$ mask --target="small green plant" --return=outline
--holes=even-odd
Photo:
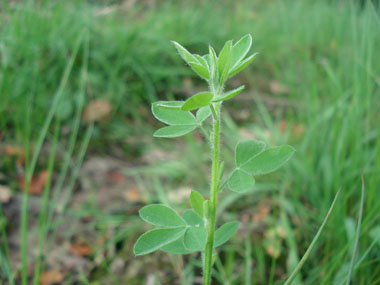
[[[288,145],[266,148],[265,143],[257,140],[249,140],[238,143],[235,155],[235,168],[229,176],[224,179],[224,164],[220,159],[220,145],[222,114],[222,103],[236,96],[243,91],[244,85],[228,92],[224,90],[226,81],[247,67],[255,59],[257,52],[246,57],[251,47],[252,41],[251,35],[246,35],[235,44],[231,41],[227,41],[218,56],[210,45],[208,55],[202,56],[190,53],[177,42],[173,42],[180,55],[193,71],[208,83],[209,90],[195,94],[186,101],[161,101],[153,103],[152,112],[158,120],[168,125],[154,132],[154,137],[171,138],[182,136],[200,128],[210,142],[212,155],[211,178],[209,200],[205,199],[202,194],[193,190],[190,195],[190,202],[192,209],[186,210],[181,217],[170,207],[160,204],[147,205],[140,210],[139,215],[145,222],[158,227],[147,232],[140,236],[134,247],[134,253],[139,256],[159,250],[174,254],[188,254],[201,251],[203,259],[203,284],[210,284],[214,257],[216,253],[216,248],[227,242],[235,233],[239,226],[239,222],[234,221],[221,225],[216,231],[216,213],[218,202],[218,193],[227,185],[233,192],[246,192],[253,188],[255,181],[254,176],[266,174],[274,171],[288,161],[294,153],[294,149]],[[212,134],[207,133],[203,125],[208,117],[212,117]],[[191,111],[196,111],[195,117]]]

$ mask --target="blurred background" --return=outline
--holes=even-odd
[[[153,131],[162,126],[150,113],[150,103],[156,100],[182,100],[204,88],[205,84],[184,64],[169,40],[175,40],[194,53],[205,54],[210,43],[219,52],[226,40],[236,40],[250,32],[253,37],[253,50],[261,53],[252,64],[229,83],[231,88],[244,84],[247,90],[225,105],[223,152],[227,175],[232,168],[234,147],[237,141],[249,138],[264,140],[270,145],[289,143],[298,150],[292,160],[275,174],[259,177],[253,190],[243,195],[226,190],[221,195],[219,223],[236,219],[243,222],[235,238],[220,248],[220,253],[215,262],[215,284],[282,284],[302,256],[316,233],[340,187],[342,191],[324,232],[294,284],[345,284],[351,257],[356,250],[353,284],[380,284],[380,154],[380,95],[380,10],[377,1],[299,0],[241,0],[201,1],[115,0],[15,1],[0,3],[0,284],[20,284],[23,277],[30,284],[161,284],[201,284],[201,264],[199,255],[171,256],[161,252],[135,258],[132,251],[136,238],[149,227],[138,218],[137,211],[147,203],[165,203],[182,211],[189,207],[188,197],[192,188],[207,195],[209,183],[209,147],[198,132],[175,140],[152,138]],[[355,247],[363,175],[365,183],[365,196],[359,246]]]

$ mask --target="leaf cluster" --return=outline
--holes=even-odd
[[[158,120],[168,125],[158,130],[154,134],[155,137],[171,138],[182,136],[191,132],[202,125],[202,122],[208,118],[212,113],[213,104],[222,102],[231,99],[236,96],[244,90],[244,85],[232,90],[223,93],[225,81],[238,73],[248,66],[256,57],[257,53],[251,55],[246,57],[252,45],[252,39],[251,35],[246,35],[234,44],[231,41],[227,41],[218,56],[211,46],[209,48],[209,53],[205,55],[192,54],[179,43],[172,41],[179,54],[191,69],[199,76],[208,82],[210,90],[200,92],[192,96],[185,101],[160,101],[152,104],[152,112]],[[197,110],[195,117],[190,111]]]
[[[199,192],[193,191],[191,194],[191,202],[193,209],[186,210],[181,217],[171,208],[161,204],[153,204],[143,207],[139,212],[140,217],[146,222],[150,224],[158,227],[147,232],[140,236],[135,244],[134,249],[135,255],[144,255],[155,251],[160,250],[173,254],[188,254],[199,251],[204,251],[207,240],[207,231],[203,214],[203,207],[208,203]],[[230,222],[223,225],[215,232],[214,247],[218,247],[228,241],[238,229],[239,222]]]

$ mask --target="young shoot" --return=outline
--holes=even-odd
[[[220,159],[220,146],[222,115],[222,106],[224,102],[231,99],[239,94],[244,90],[244,85],[232,90],[224,90],[226,81],[247,67],[255,58],[257,53],[248,55],[252,44],[251,35],[246,35],[237,42],[227,41],[218,56],[210,45],[208,54],[201,56],[196,54],[192,54],[178,43],[172,42],[182,58],[194,72],[208,83],[209,89],[195,94],[185,101],[161,101],[153,103],[152,112],[155,117],[168,126],[159,129],[154,133],[154,137],[171,138],[185,135],[199,128],[204,132],[203,124],[207,123],[206,118],[211,117],[212,133],[205,135],[210,136],[211,152],[211,176],[209,201],[198,191],[192,191],[190,195],[190,202],[192,209],[187,209],[181,217],[175,210],[165,205],[159,204],[148,205],[139,210],[140,217],[146,222],[157,227],[141,235],[136,242],[134,248],[135,255],[143,255],[159,250],[172,254],[188,254],[201,251],[203,258],[203,285],[211,284],[213,261],[217,252],[216,248],[227,242],[238,230],[239,222],[233,221],[223,224],[216,229],[216,214],[218,203],[218,194],[222,187],[227,186],[233,191],[241,193],[251,190],[255,183],[255,176],[267,174],[276,170],[289,160],[294,153],[294,149],[288,145],[272,147],[266,147],[264,142],[256,140],[243,141],[237,144],[235,156],[235,167],[227,179],[223,180],[224,163]],[[191,111],[196,111],[194,116]]]

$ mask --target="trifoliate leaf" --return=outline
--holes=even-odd
[[[206,61],[207,65],[209,68],[210,71],[211,61],[210,63],[210,58],[209,54],[207,54],[201,57]]]
[[[234,69],[246,55],[250,49],[251,47],[252,42],[252,38],[250,34],[243,36],[232,48],[231,65],[231,69]]]
[[[186,230],[186,227],[178,227],[180,228],[158,229],[154,229],[145,233],[139,237],[134,246],[134,251],[135,255],[142,255],[150,253],[160,248],[173,242],[183,236]]]
[[[246,59],[245,59],[240,63],[233,68],[229,73],[228,78],[232,77],[238,73],[246,68],[255,58],[258,54],[259,53],[254,53],[254,54],[250,56]]]
[[[157,103],[153,103],[152,106],[152,112],[155,117],[162,122],[167,124],[170,125],[196,125],[197,121],[191,112],[179,110],[171,109],[157,105]]]
[[[253,175],[257,175],[266,174],[274,171],[280,167],[289,160],[294,153],[295,152],[294,148],[288,145],[284,145],[282,146],[276,147],[268,149],[262,152],[258,155],[249,160],[241,166],[241,170],[242,169]]]
[[[169,138],[173,138],[182,136],[189,133],[194,130],[197,126],[195,125],[181,125],[177,126],[170,126],[158,129],[153,135],[154,137]]]
[[[160,107],[162,107],[168,109],[181,110],[181,108],[184,103],[184,101],[159,101],[154,103]]]
[[[243,91],[244,87],[245,86],[241,86],[233,90],[226,92],[228,93],[223,93],[221,96],[214,99],[213,102],[218,102],[228,100],[236,96]]]
[[[255,181],[253,177],[249,174],[242,170],[237,169],[233,172],[228,181],[228,184],[231,190],[235,192],[242,193],[246,192],[252,189],[255,183]]]
[[[206,106],[199,108],[196,114],[196,116],[197,120],[201,123],[208,118],[211,114],[211,110],[209,106]]]
[[[204,197],[200,193],[196,191],[192,191],[190,195],[190,203],[195,212],[201,217],[205,216],[204,215],[203,209]]]
[[[239,167],[244,164],[249,160],[251,159],[263,151],[265,147],[265,143],[261,141],[257,140],[247,140],[238,143],[236,148],[235,157],[236,166]]]
[[[224,46],[219,55],[217,64],[218,66],[218,71],[220,83],[223,83],[227,77],[228,76],[231,58],[232,45],[232,41],[227,41]]]
[[[206,69],[210,68],[208,66],[208,64],[207,60],[203,57],[197,54],[193,54],[197,59],[201,65],[202,64]]]
[[[174,227],[185,226],[186,224],[184,220],[172,209],[164,205],[160,204],[153,204],[145,206],[139,212],[140,217],[145,221],[153,225],[164,227]]]
[[[207,68],[203,64],[205,63],[202,61],[200,62],[197,57],[189,52],[182,46],[178,43],[174,41],[172,41],[180,55],[187,64],[200,76],[207,80],[209,79],[209,72]]]
[[[220,228],[216,230],[215,235],[214,244],[214,248],[219,246],[223,244],[229,240],[236,232],[240,224],[239,222],[228,222],[220,227]]]
[[[183,215],[183,218],[187,224],[187,225],[199,227],[203,227],[204,226],[204,222],[203,220],[195,211],[191,210],[186,210]]]
[[[184,238],[182,235],[182,237],[171,243],[161,248],[160,249],[165,252],[172,254],[178,254],[182,255],[185,254],[189,254],[193,252],[185,248],[184,243]]]
[[[181,109],[184,111],[189,111],[197,109],[201,107],[209,105],[213,97],[213,94],[210,92],[201,92],[192,96],[187,100],[186,100]]]
[[[208,69],[206,67],[199,63],[190,63],[190,67],[201,77],[206,80],[208,80],[210,75]]]
[[[209,47],[209,57],[210,75],[210,81],[217,82],[218,75],[217,62],[217,57],[214,49],[210,46]]]
[[[200,227],[190,227],[186,232],[184,235],[184,242],[185,248],[191,251],[204,251],[207,240],[207,232],[206,228]]]
[[[199,64],[199,62],[195,56],[191,54],[188,50],[178,43],[174,41],[172,41],[172,42],[182,58],[185,62],[189,64],[191,63],[195,63]]]

